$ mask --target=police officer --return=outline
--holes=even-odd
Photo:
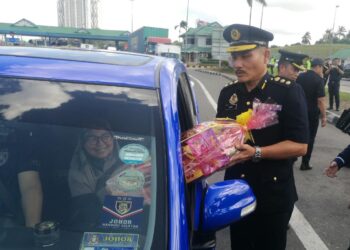
[[[0,222],[8,225],[14,223],[23,223],[22,218],[24,218],[24,222],[27,227],[33,227],[41,221],[41,216],[43,199],[42,188],[39,173],[40,164],[38,158],[34,157],[34,153],[32,139],[28,132],[20,131],[8,126],[4,122],[0,122]]]
[[[291,52],[284,50],[278,50],[281,55],[278,64],[278,75],[282,77],[286,78],[292,81],[296,80],[299,74],[299,72],[305,71],[303,64],[304,59],[308,57],[307,55],[298,53]]]
[[[269,60],[270,52],[268,48],[268,42],[273,40],[273,34],[264,30],[251,26],[239,24],[234,24],[227,27],[224,31],[224,38],[230,45],[227,51],[231,53],[234,70],[238,80],[230,84],[222,89],[218,100],[217,117],[229,117],[235,119],[237,115],[250,109],[255,98],[263,102],[274,103],[281,105],[282,109],[278,114],[278,124],[263,129],[251,131],[254,141],[249,141],[245,144],[234,145],[238,151],[231,159],[232,166],[226,170],[225,179],[245,179],[252,188],[257,198],[257,207],[255,212],[230,226],[231,245],[232,249],[263,249],[276,250],[285,249],[287,226],[293,210],[294,204],[297,199],[297,194],[293,174],[292,162],[291,158],[303,155],[307,152],[308,133],[308,127],[305,98],[301,87],[289,80],[278,76],[274,77],[267,74],[267,64]]]
[[[306,72],[299,75],[296,82],[301,85],[304,91],[306,98],[308,111],[309,127],[309,136],[308,150],[306,155],[302,157],[302,162],[299,170],[311,170],[312,168],[309,163],[311,156],[313,148],[314,141],[316,136],[319,124],[319,120],[321,119],[321,127],[326,127],[326,119],[325,96],[323,73],[323,69],[324,61],[319,58],[314,58],[311,63],[311,69]]]
[[[329,100],[329,106],[328,110],[332,110],[333,108],[333,101],[335,98],[336,110],[337,111],[339,111],[340,102],[339,95],[340,81],[344,72],[342,67],[340,64],[340,59],[335,57],[332,61],[332,63],[328,69],[325,73],[330,75],[329,76],[328,86]]]

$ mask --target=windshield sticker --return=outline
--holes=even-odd
[[[107,181],[106,184],[108,188],[112,193],[125,192],[133,192],[140,191],[143,187],[145,183],[145,178],[143,173],[142,172],[135,169],[128,169],[119,173]]]
[[[124,162],[126,164],[140,164],[144,162],[148,159],[149,156],[149,152],[147,148],[140,144],[127,144],[121,148],[119,152],[119,156],[122,162]]]
[[[126,136],[114,135],[114,136],[117,140],[128,141],[143,141],[146,139],[143,137],[136,137]]]
[[[139,229],[142,217],[143,209],[143,203],[144,197],[115,196],[106,196],[104,200],[101,222],[102,228],[115,229],[125,229],[129,230],[130,229],[135,230]]]
[[[85,232],[83,236],[82,245],[80,249],[83,250],[133,250],[137,249],[138,245],[139,235],[135,234],[110,233]]]

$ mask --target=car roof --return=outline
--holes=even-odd
[[[159,71],[163,63],[166,59],[159,57],[143,54],[123,52],[80,50],[49,48],[17,47],[12,47],[0,46],[0,76],[52,80],[103,84],[116,85],[124,85],[132,87],[138,87],[157,88]],[[174,59],[172,63],[177,63]]]

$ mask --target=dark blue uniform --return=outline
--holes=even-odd
[[[308,166],[310,161],[314,143],[318,128],[319,124],[319,120],[320,112],[318,105],[318,98],[325,97],[324,83],[324,79],[312,70],[308,70],[308,71],[299,75],[296,82],[301,85],[304,91],[306,98],[308,114],[309,124],[309,137],[310,135],[308,146],[307,154],[302,157],[302,162]]]
[[[339,110],[340,102],[339,95],[340,81],[342,77],[342,75],[337,68],[332,68],[329,73],[328,91],[329,93],[329,108],[332,109],[333,109],[333,101],[335,98],[336,110]],[[336,66],[341,70],[343,70],[344,69],[340,66]]]
[[[225,171],[225,179],[243,179],[247,181],[252,188],[257,198],[257,208],[255,212],[242,220],[231,225],[231,237],[232,249],[263,249],[262,246],[269,246],[269,250],[276,249],[284,249],[286,242],[286,228],[292,212],[295,201],[298,199],[293,175],[292,159],[275,160],[263,159],[256,163],[249,161],[233,166]],[[235,82],[223,88],[220,94],[218,102],[217,117],[223,118],[227,117],[235,119],[238,115],[252,107],[253,100],[257,98],[261,101],[267,103],[275,103],[281,105],[282,109],[278,114],[279,123],[263,129],[251,131],[255,142],[248,142],[249,144],[263,147],[287,140],[307,144],[308,140],[308,129],[307,112],[304,93],[300,86],[287,79],[279,77],[272,78],[270,75],[266,74],[254,90],[250,92],[247,91],[244,83]],[[232,101],[232,96],[235,96],[235,102]]]
[[[350,168],[350,145],[348,145],[342,152],[338,154],[338,156],[333,160],[336,162],[337,162],[338,167],[341,168],[345,166]]]
[[[0,199],[0,216],[17,215],[21,212],[20,199],[20,195],[18,183],[18,174],[27,171],[39,171],[39,161],[35,159],[33,152],[34,145],[32,143],[32,137],[29,132],[19,131],[14,128],[8,127],[3,124],[0,124],[0,181],[3,188]],[[10,197],[5,198],[6,195]]]

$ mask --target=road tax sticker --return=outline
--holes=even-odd
[[[133,234],[111,233],[105,233],[89,232],[85,232],[82,241],[80,250],[136,250],[138,246],[139,234]]]
[[[127,192],[131,192],[140,191],[143,187],[145,183],[145,178],[143,173],[142,172],[135,169],[128,169],[119,173],[113,178],[114,180],[114,188],[120,191]]]
[[[144,197],[116,196],[106,196],[104,200],[101,219],[101,227],[103,228],[116,229],[137,230],[140,228],[140,224],[142,220],[143,207],[143,203]]]
[[[140,144],[132,143],[133,144],[128,144],[122,147],[119,152],[119,156],[120,160],[126,164],[139,164],[143,163],[147,160],[149,156],[149,152],[147,148],[144,146]]]

